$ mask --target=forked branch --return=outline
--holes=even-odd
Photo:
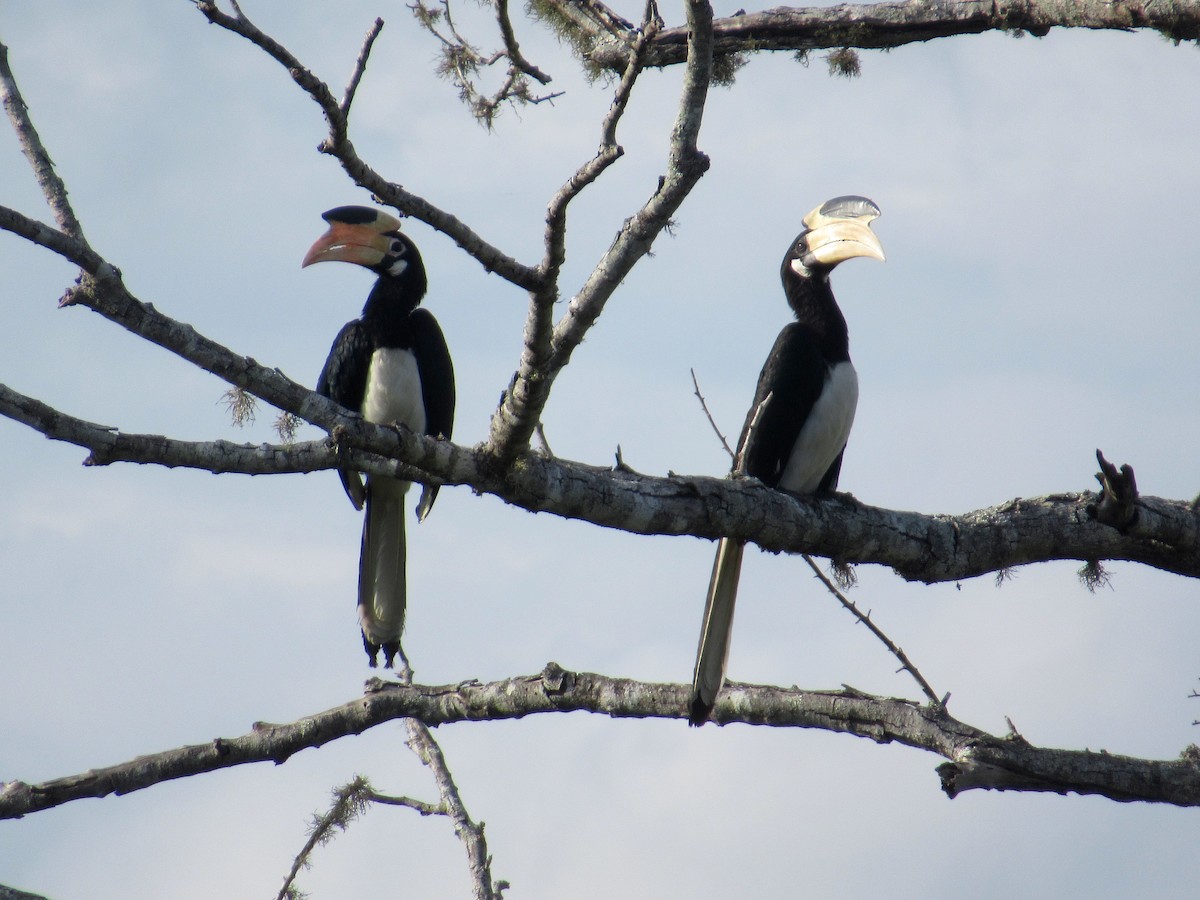
[[[418,219],[451,238],[486,269],[527,290],[537,290],[540,281],[534,268],[522,264],[485,240],[457,218],[423,198],[387,180],[360,158],[348,136],[348,105],[344,111],[326,83],[317,77],[280,43],[256,27],[234,2],[232,15],[224,13],[213,0],[193,0],[198,10],[212,23],[243,37],[262,50],[287,70],[290,77],[321,107],[331,131],[321,150],[335,157],[354,182],[403,214]]]
[[[13,76],[8,60],[8,48],[0,42],[0,99],[24,153],[61,230],[67,236],[76,240],[82,247],[88,247],[81,226],[71,206],[65,184],[57,173],[51,159],[34,127],[24,100]]]
[[[543,288],[531,293],[529,310],[524,330],[524,348],[518,368],[493,417],[490,430],[491,452],[501,459],[511,459],[516,452],[526,449],[538,425],[555,377],[565,363],[555,365],[553,308],[558,296],[559,275],[566,256],[567,212],[570,204],[587,187],[596,181],[624,152],[617,142],[617,126],[627,107],[634,86],[642,70],[640,53],[635,51],[614,93],[613,99],[602,123],[600,145],[596,155],[577,170],[551,199],[547,209],[543,259],[539,267]],[[657,27],[656,20],[647,18],[637,44],[641,47]],[[601,307],[607,298],[606,294],[592,301]]]

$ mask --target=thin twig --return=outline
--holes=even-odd
[[[871,619],[869,614],[864,614],[853,601],[849,600],[823,572],[814,560],[807,554],[801,554],[803,558],[829,591],[837,598],[839,602],[873,633],[901,663],[902,669],[910,673],[935,708],[944,709],[950,694],[940,698],[901,648],[892,641]]]
[[[328,844],[338,831],[345,831],[353,821],[363,813],[372,792],[370,786],[365,778],[359,776],[333,792],[334,799],[328,811],[320,816],[314,816],[308,840],[294,860],[291,868],[275,900],[284,900],[291,895],[291,888],[301,870],[308,867],[311,854],[317,847]]]
[[[441,10],[437,11],[418,1],[408,5],[420,25],[442,43],[442,58],[437,71],[458,87],[460,100],[464,102],[478,121],[491,130],[500,107],[506,102],[513,104],[538,104],[562,95],[562,91],[536,97],[530,91],[528,82],[531,77],[543,84],[549,83],[552,78],[526,59],[519,48],[509,14],[507,0],[490,0],[496,12],[498,26],[505,47],[485,56],[463,36],[455,24],[449,0],[440,0]],[[490,96],[484,96],[476,82],[476,71],[489,67],[506,58],[509,64],[504,80]],[[448,35],[441,32],[438,21],[444,22]]]
[[[502,900],[502,893],[508,886],[507,882],[494,883],[491,874],[491,858],[488,853],[483,822],[477,823],[470,818],[440,746],[428,727],[417,718],[409,717],[403,720],[409,736],[407,745],[422,763],[430,769],[440,797],[440,804],[421,804],[431,812],[425,812],[406,798],[392,798],[388,801],[416,809],[425,815],[434,813],[447,816],[453,823],[455,833],[464,847],[476,900]],[[412,686],[414,670],[401,650],[401,664],[396,671],[401,684]]]
[[[356,60],[354,70],[345,90],[344,96],[340,106],[342,115],[348,119],[351,106],[358,87],[365,72],[366,65],[375,41],[381,32],[385,21],[381,18],[376,18],[365,38],[359,54]]]
[[[476,823],[469,815],[440,747],[427,726],[415,718],[405,718],[405,725],[409,735],[409,746],[421,761],[430,768],[439,792],[441,803],[454,824],[454,829],[466,852],[473,883],[473,892],[477,900],[499,900],[507,884],[493,882],[491,872],[491,859],[488,852],[483,822]]]
[[[410,808],[423,816],[440,815],[451,819],[456,834],[465,847],[476,900],[500,900],[507,883],[493,884],[483,824],[470,819],[439,744],[427,727],[412,717],[403,719],[409,734],[408,745],[421,762],[431,770],[441,799],[439,803],[431,803],[404,796],[380,794],[360,775],[334,793],[334,802],[327,813],[314,819],[309,839],[296,858],[276,900],[285,900],[300,870],[308,866],[311,853],[317,846],[329,843],[337,831],[343,831],[373,803]],[[402,650],[396,673],[401,685],[412,686],[413,670]]]
[[[434,804],[404,796],[394,796],[377,793],[372,791],[367,796],[372,802],[384,805],[390,805],[406,807],[418,812],[421,816],[449,815],[449,811],[443,803]]]
[[[310,867],[313,851],[319,846],[324,846],[331,842],[337,832],[347,830],[350,824],[365,812],[367,804],[373,803],[411,808],[423,816],[438,815],[450,815],[444,804],[432,804],[411,798],[386,795],[375,791],[364,776],[356,776],[352,781],[333,792],[334,800],[329,810],[324,815],[314,816],[308,840],[296,857],[275,900],[281,900],[294,895],[292,887],[301,870]]]
[[[707,406],[706,400],[701,392],[695,372],[693,367],[690,370],[694,388],[694,393],[699,401],[711,427],[721,443],[726,452],[731,457],[731,463],[735,463],[737,459],[737,454],[731,449],[725,436],[721,431]]]
[[[773,391],[770,391],[757,406],[743,432],[743,436],[736,455],[733,471],[739,474],[744,473],[746,462],[745,457],[750,438],[755,431],[763,413],[773,398]]]

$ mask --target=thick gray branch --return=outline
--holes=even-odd
[[[618,718],[681,719],[686,717],[688,685],[651,683],[566,671],[552,662],[539,674],[486,683],[432,686],[369,682],[366,696],[289,724],[257,723],[250,733],[144,756],[121,764],[35,785],[14,781],[0,787],[0,818],[14,818],[84,798],[130,793],[167,781],[254,762],[282,763],[301,750],[315,748],[398,718],[413,717],[431,727],[458,722],[513,719],[539,713],[587,711]],[[813,691],[729,683],[714,711],[714,722],[823,729],[867,738],[880,743],[896,742],[940,755],[956,766],[954,787],[945,768],[940,772],[951,795],[969,787],[1096,794],[1120,801],[1140,800],[1186,806],[1200,806],[1200,770],[1190,752],[1182,760],[1142,760],[1113,754],[1036,748],[1020,737],[1000,738],[956,720],[941,709],[922,706],[908,700],[872,696],[853,690]],[[986,768],[995,774],[986,784],[979,774]]]
[[[885,49],[938,38],[995,31],[1026,32],[1040,36],[1057,27],[1115,30],[1150,29],[1176,41],[1200,39],[1200,3],[1195,0],[1116,0],[1112,2],[1069,0],[908,0],[902,3],[842,4],[831,7],[780,7],[716,20],[713,27],[714,51],[718,56],[757,51],[807,51],[838,48]],[[602,20],[572,12],[571,20],[589,46],[585,59],[594,66],[619,72],[628,58],[632,30],[611,19]],[[687,27],[664,29],[648,49],[646,64],[655,68],[679,64],[686,60]],[[547,5],[561,7],[574,5],[564,0],[551,0]]]
[[[497,471],[490,453],[367,422],[249,360],[239,375],[267,372],[287,390],[264,390],[254,377],[247,377],[249,388],[277,405],[288,401],[297,413],[336,433],[336,439],[285,446],[179,441],[156,435],[123,434],[114,429],[76,419],[0,385],[0,412],[50,437],[89,449],[88,464],[100,465],[123,461],[252,474],[317,471],[349,462],[367,472],[467,486],[533,512],[543,512],[635,533],[713,538],[727,536],[756,543],[767,550],[820,555],[848,563],[873,563],[891,567],[906,579],[932,583],[968,578],[1020,565],[1062,559],[1083,561],[1128,560],[1189,577],[1200,577],[1200,514],[1189,502],[1139,496],[1137,521],[1122,531],[1099,522],[1088,512],[1097,496],[1084,492],[1016,500],[961,515],[931,515],[869,507],[847,494],[824,499],[798,498],[769,488],[750,478],[724,479],[700,476],[653,477],[625,469],[603,468],[526,452],[506,471]]]
[[[42,895],[30,893],[2,885],[0,885],[0,900],[49,900]]]
[[[115,274],[115,270],[109,265],[82,240],[68,235],[42,222],[25,216],[7,207],[0,206],[0,228],[24,238],[32,243],[43,247],[59,255],[88,272],[107,276]]]

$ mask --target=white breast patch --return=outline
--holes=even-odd
[[[779,482],[779,487],[794,493],[806,494],[815,491],[829,467],[846,445],[855,414],[858,396],[858,384],[855,369],[848,360],[837,364],[831,369],[825,387],[810,413],[796,440]]]
[[[369,367],[368,380],[361,410],[362,415],[369,421],[382,424],[401,423],[417,433],[424,433],[426,424],[421,381],[415,357],[411,351],[397,348],[386,348],[374,351]]]

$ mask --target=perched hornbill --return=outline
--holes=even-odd
[[[804,229],[790,245],[780,269],[785,294],[796,319],[781,331],[761,371],[755,394],[739,439],[739,470],[776,489],[798,494],[824,493],[836,488],[843,453],[854,417],[858,391],[857,378],[849,357],[847,325],[829,286],[828,275],[839,263],[859,255],[884,260],[881,244],[868,226],[881,212],[875,204],[862,196],[841,196],[825,202],[803,218]],[[689,714],[690,725],[702,725],[707,719],[723,684],[744,543],[724,537],[719,542],[711,578],[698,649]]]
[[[301,267],[324,261],[343,261],[360,265],[379,275],[359,318],[346,324],[337,335],[318,381],[317,392],[379,424],[400,423],[419,433],[451,438],[455,400],[453,366],[445,340],[433,314],[418,307],[427,289],[426,271],[416,246],[400,230],[400,220],[379,210],[347,205],[323,213],[331,228],[307,251]],[[406,604],[404,496],[412,482],[380,476],[367,476],[365,489],[359,472],[341,469],[341,480],[356,510],[365,507],[358,587],[358,609],[364,645],[373,668],[381,647],[390,668],[400,647]],[[425,486],[417,511],[418,522],[426,516],[436,497],[437,487]]]

